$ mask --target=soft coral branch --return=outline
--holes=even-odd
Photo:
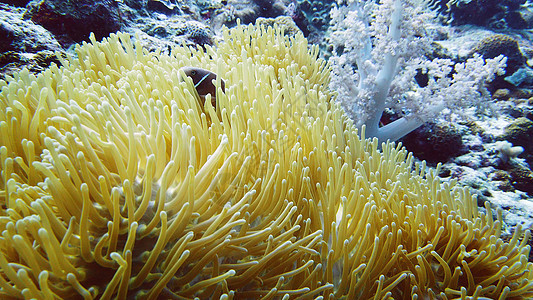
[[[339,93],[339,100],[360,127],[365,126],[367,137],[376,137],[382,141],[399,139],[428,120],[436,118],[439,114],[454,112],[463,108],[478,105],[487,94],[484,83],[493,79],[494,73],[501,73],[505,65],[505,58],[501,57],[488,60],[475,56],[464,63],[455,63],[448,59],[440,59],[428,60],[423,57],[424,50],[430,47],[432,40],[424,31],[424,27],[430,25],[433,16],[417,0],[381,0],[378,5],[372,1],[350,1],[332,10],[332,31],[331,39],[337,51],[344,50],[330,59],[333,63],[333,77],[330,85]],[[380,119],[387,106],[401,113],[408,112],[399,119],[380,128]],[[419,86],[414,78],[415,73],[422,71],[429,78],[426,86]]]

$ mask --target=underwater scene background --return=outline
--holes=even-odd
[[[11,299],[415,299],[533,299],[533,258],[530,235],[533,223],[533,7],[529,1],[391,0],[372,1],[266,0],[101,0],[97,1],[17,0],[0,2],[0,274],[0,298]]]

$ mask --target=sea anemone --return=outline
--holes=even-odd
[[[277,27],[238,26],[224,32],[224,40],[215,47],[195,48],[175,47],[170,54],[148,52],[124,34],[112,35],[99,43],[94,39],[76,48],[77,57],[62,58],[62,66],[53,66],[36,77],[25,70],[0,83],[0,106],[5,113],[0,116],[0,212],[0,295],[4,298],[52,299],[57,298],[238,299],[370,299],[441,299],[479,297],[518,299],[533,297],[532,265],[527,261],[529,232],[516,228],[510,242],[501,240],[501,218],[494,219],[489,206],[485,213],[478,211],[475,198],[454,183],[441,183],[434,170],[427,172],[423,164],[414,164],[412,155],[398,145],[363,139],[334,99],[334,93],[328,89],[329,69],[301,34],[289,38]],[[215,72],[216,102],[202,101],[189,77],[179,70],[187,65]]]

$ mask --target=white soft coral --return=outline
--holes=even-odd
[[[338,92],[338,99],[359,127],[365,126],[367,137],[376,137],[382,141],[399,139],[425,122],[442,114],[454,114],[467,107],[477,106],[485,100],[487,94],[484,83],[493,79],[494,74],[503,72],[506,60],[503,56],[485,60],[476,55],[463,63],[455,63],[448,59],[438,59],[428,60],[423,57],[424,51],[430,48],[432,40],[425,32],[425,27],[431,24],[433,16],[419,0],[381,0],[378,4],[372,1],[348,0],[348,3],[340,3],[331,11],[332,23],[331,40],[334,46],[334,55],[331,59],[333,68],[332,73],[331,87]],[[399,119],[380,128],[379,124],[383,110],[387,107],[392,108],[396,111],[407,113]],[[428,81],[423,87],[415,81],[415,75],[419,72],[426,73]]]

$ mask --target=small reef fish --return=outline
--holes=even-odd
[[[194,67],[182,67],[181,69],[185,74],[187,76],[191,78],[195,88],[199,95],[201,99],[205,101],[206,94],[211,94],[211,102],[214,108],[216,105],[216,88],[213,80],[216,80],[217,76],[216,74],[208,70],[200,68]],[[221,78],[221,88],[224,93],[225,91],[225,82]]]

